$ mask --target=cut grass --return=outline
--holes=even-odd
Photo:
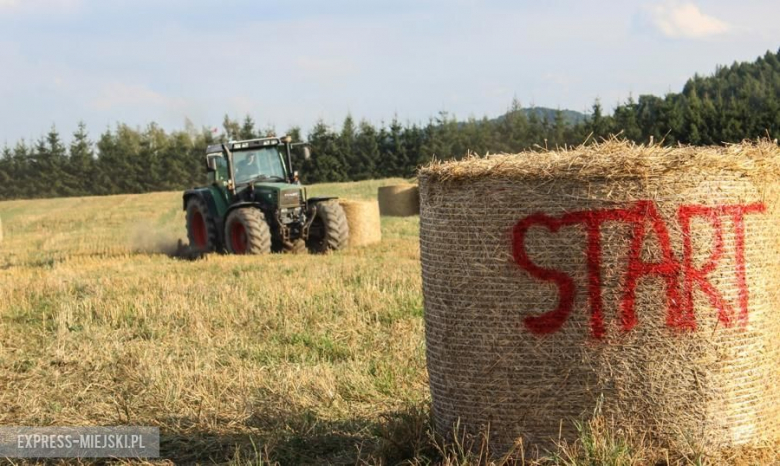
[[[150,425],[162,428],[164,457],[175,462],[255,464],[317,462],[352,463],[375,456],[381,444],[383,420],[410,407],[427,405],[416,218],[391,219],[383,225],[386,241],[371,248],[349,250],[325,256],[284,256],[242,257],[213,255],[195,262],[175,260],[162,253],[184,236],[184,220],[179,192],[140,195],[0,202],[6,237],[0,248],[0,415],[0,425]],[[311,194],[371,198],[379,185],[398,181],[371,182],[312,187]]]
[[[0,425],[147,425],[161,428],[163,458],[155,463],[209,463],[244,465],[301,464],[487,464],[487,438],[456,436],[457,441],[446,443],[432,432],[425,364],[417,218],[382,218],[383,243],[323,256],[284,256],[242,257],[215,255],[193,262],[172,259],[165,254],[185,232],[180,193],[2,202],[0,206],[6,237],[0,248],[0,413]],[[636,464],[644,452],[588,424],[580,441],[551,454],[545,464]],[[401,179],[313,186],[310,195],[332,194],[357,199],[374,199],[377,186],[401,183]]]

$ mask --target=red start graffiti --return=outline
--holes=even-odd
[[[556,285],[560,294],[557,308],[543,314],[526,318],[524,324],[534,334],[548,334],[558,331],[564,324],[572,312],[577,291],[575,283],[571,276],[559,270],[540,267],[529,258],[525,242],[529,230],[533,227],[542,227],[554,233],[562,228],[579,225],[586,230],[586,257],[588,277],[587,287],[590,312],[590,324],[593,336],[600,339],[606,334],[602,297],[601,266],[602,255],[601,226],[607,222],[622,222],[630,226],[632,233],[619,311],[620,325],[625,332],[636,326],[635,297],[638,281],[644,277],[653,276],[660,278],[665,283],[666,305],[666,326],[690,331],[697,327],[694,312],[694,290],[699,289],[707,298],[717,313],[719,321],[726,326],[747,324],[749,293],[746,276],[745,253],[745,215],[765,213],[765,204],[733,205],[711,207],[688,205],[680,207],[677,213],[683,240],[683,259],[679,261],[673,252],[668,228],[653,201],[639,201],[629,208],[573,212],[554,218],[540,212],[520,220],[513,228],[513,257],[518,266],[533,277]],[[734,246],[735,280],[738,291],[737,309],[723,297],[707,278],[715,270],[724,255],[724,218],[731,220],[735,242]],[[697,217],[710,223],[713,230],[713,242],[711,255],[703,264],[695,266],[692,259],[694,252],[691,237],[691,220]],[[642,246],[650,232],[657,238],[661,254],[660,262],[645,262],[641,257]]]

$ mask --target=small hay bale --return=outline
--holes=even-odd
[[[522,154],[433,164],[420,170],[421,213],[420,234],[428,366],[434,418],[441,434],[452,433],[454,424],[476,435],[488,426],[494,454],[502,454],[521,436],[526,452],[551,448],[557,439],[573,442],[578,437],[573,421],[600,412],[620,434],[641,437],[653,448],[687,452],[694,448],[713,455],[728,449],[748,449],[780,440],[780,167],[780,148],[766,141],[710,148],[642,146],[610,141],[567,151]]]
[[[382,216],[398,216],[402,217],[418,215],[420,211],[419,196],[419,188],[415,185],[396,185],[394,186],[387,186],[378,188],[378,200],[380,212]]]
[[[346,215],[349,228],[349,246],[354,247],[367,245],[377,243],[381,241],[381,223],[380,219],[379,206],[376,201],[360,201],[341,199],[338,201]]]

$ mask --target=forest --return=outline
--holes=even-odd
[[[203,184],[206,178],[204,159],[206,145],[219,141],[290,134],[297,140],[308,140],[312,148],[312,157],[306,161],[297,155],[294,164],[304,183],[352,181],[391,177],[412,177],[417,167],[435,158],[439,159],[460,158],[470,152],[480,154],[550,148],[591,142],[616,134],[631,141],[646,143],[709,145],[777,135],[780,131],[780,53],[769,52],[754,61],[719,67],[709,76],[695,76],[688,80],[681,91],[663,96],[641,95],[618,104],[611,113],[605,111],[598,99],[585,119],[572,119],[571,112],[560,110],[544,112],[525,109],[517,99],[511,103],[506,114],[494,119],[472,117],[463,122],[447,112],[440,112],[425,123],[402,122],[395,118],[377,125],[347,116],[340,127],[333,128],[319,121],[304,138],[299,127],[278,133],[274,128],[260,129],[249,115],[242,120],[225,116],[222,130],[217,137],[208,127],[199,129],[188,123],[183,130],[167,131],[153,123],[144,128],[135,128],[121,123],[92,140],[85,125],[81,123],[67,145],[55,127],[35,142],[19,141],[0,152],[0,199],[34,198],[132,193],[179,190]]]

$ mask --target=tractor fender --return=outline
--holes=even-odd
[[[223,219],[220,215],[215,201],[209,189],[192,189],[184,192],[183,197],[183,208],[186,212],[187,205],[190,199],[197,197],[205,201],[206,204],[209,211],[209,215],[214,221],[217,231],[217,235],[219,244],[224,244]]]
[[[219,219],[218,209],[211,193],[209,190],[197,189],[192,190],[184,191],[183,198],[183,210],[187,210],[187,204],[191,198],[196,197],[203,199],[206,203],[208,207],[210,216],[216,220]]]

